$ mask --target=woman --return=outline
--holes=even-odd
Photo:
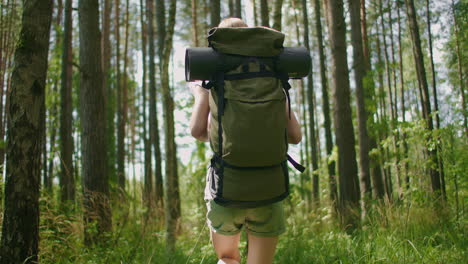
[[[265,206],[247,209],[233,208],[224,207],[215,203],[212,198],[207,186],[205,193],[205,198],[208,210],[207,216],[208,224],[211,230],[211,236],[214,248],[219,259],[218,264],[224,263],[229,264],[236,264],[240,263],[240,255],[238,247],[240,239],[240,230],[245,227],[248,237],[248,249],[247,264],[272,264],[279,235],[285,231],[285,219],[283,209],[283,205],[281,201]],[[201,141],[208,141],[209,129],[210,129],[209,118],[210,111],[209,104],[209,91],[194,83],[190,83],[189,86],[195,98],[195,101],[190,122],[190,127],[192,136]],[[287,119],[288,142],[294,144],[298,144],[302,137],[300,127],[293,111],[290,118],[289,115],[283,117]],[[235,18],[227,18],[222,21],[218,27],[248,27],[241,19]]]

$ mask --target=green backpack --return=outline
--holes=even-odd
[[[213,28],[208,35],[209,46],[219,53],[219,61],[218,70],[207,85],[204,81],[202,86],[211,90],[209,102],[211,114],[209,133],[210,144],[214,154],[209,175],[210,191],[215,202],[226,207],[249,208],[258,207],[282,200],[289,195],[288,159],[301,173],[305,168],[288,157],[287,117],[291,107],[286,105],[290,87],[287,73],[276,71],[276,58],[283,50],[284,33],[263,27],[253,28]]]

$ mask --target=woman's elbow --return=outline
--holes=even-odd
[[[300,132],[299,134],[289,135],[288,139],[288,143],[296,145],[300,143],[302,139],[302,135]]]
[[[206,129],[201,128],[197,127],[192,127],[190,133],[191,131],[191,136],[201,141],[207,141],[207,133]]]

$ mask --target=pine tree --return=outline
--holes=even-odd
[[[22,24],[19,44],[16,48],[14,60],[15,66],[12,75],[12,92],[9,99],[9,110],[7,144],[5,202],[0,253],[0,263],[4,264],[15,263],[37,263],[38,259],[39,229],[39,195],[42,143],[45,131],[45,90],[48,61],[49,38],[52,15],[52,0],[26,0],[23,5]]]
[[[346,30],[343,12],[343,0],[325,0],[330,43],[332,52],[332,82],[335,132],[338,151],[339,196],[339,202],[338,207],[343,227],[352,229],[356,228],[359,221],[359,204],[360,196],[355,149],[354,130],[352,122],[350,103],[350,92],[349,77],[346,46]]]
[[[111,211],[109,203],[109,187],[107,169],[106,129],[105,125],[106,113],[106,108],[104,102],[105,89],[102,85],[102,78],[101,53],[99,22],[99,2],[96,0],[79,0],[79,7],[80,51],[80,90],[81,145],[83,187],[85,234],[85,243],[89,245],[100,240],[102,233],[110,231],[112,227]],[[91,229],[95,227],[97,231]]]
[[[72,47],[72,0],[65,0],[64,36],[62,48],[62,83],[60,92],[61,96],[60,127],[60,146],[61,168],[60,175],[61,197],[61,201],[74,201],[75,197],[75,185],[73,163],[73,148],[72,125],[72,73],[72,62],[73,58]]]

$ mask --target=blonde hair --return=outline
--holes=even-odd
[[[234,17],[230,17],[222,20],[218,26],[220,28],[237,27],[248,27],[248,26],[242,19]]]

